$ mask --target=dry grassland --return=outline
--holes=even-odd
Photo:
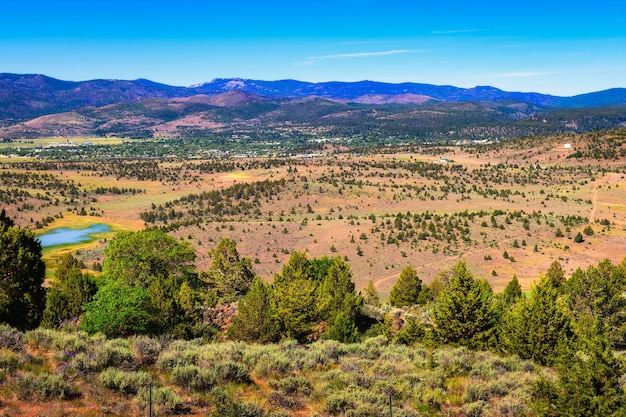
[[[618,159],[566,158],[573,152],[590,144],[583,136],[546,137],[541,143],[519,143],[481,148],[452,147],[365,155],[337,154],[315,159],[257,160],[212,160],[213,170],[201,165],[208,161],[155,163],[156,177],[149,179],[118,172],[60,165],[41,172],[28,165],[2,162],[0,172],[50,174],[61,182],[74,184],[79,191],[72,199],[58,189],[38,190],[36,185],[0,184],[0,190],[21,189],[32,195],[10,203],[1,203],[21,226],[30,227],[48,217],[58,217],[37,233],[53,228],[105,222],[114,230],[137,230],[152,226],[167,227],[172,235],[195,246],[198,269],[209,267],[208,251],[224,236],[236,240],[240,254],[251,258],[256,272],[269,282],[292,251],[307,251],[310,256],[342,256],[349,260],[358,289],[364,288],[371,279],[385,296],[404,267],[409,264],[417,268],[420,278],[426,283],[464,257],[476,275],[488,279],[497,292],[516,274],[526,291],[554,260],[559,260],[568,273],[608,258],[617,263],[626,256],[626,186],[624,161]],[[284,180],[273,194],[243,199],[226,195],[221,202],[227,207],[247,202],[252,205],[235,212],[193,214],[200,207],[186,200],[188,196],[229,189],[240,185]],[[139,216],[161,206],[165,214],[172,208],[181,217],[145,222]],[[99,187],[142,190],[137,193],[93,193]],[[595,234],[585,235],[582,244],[572,239],[590,225]],[[39,192],[59,201],[58,205],[31,197]],[[78,247],[61,249],[45,251],[48,259]],[[87,254],[97,243],[79,247]],[[572,143],[572,149],[564,149],[563,143]],[[85,207],[87,216],[77,215]],[[454,162],[440,162],[443,157]]]

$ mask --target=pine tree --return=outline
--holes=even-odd
[[[514,275],[505,288],[503,292],[499,298],[500,298],[505,305],[511,306],[517,302],[522,297],[522,293],[521,286],[518,279],[516,275]]]
[[[591,327],[580,322],[586,318],[601,321],[607,327],[610,341],[616,347],[621,348],[626,347],[626,299],[623,295],[626,290],[626,277],[624,269],[614,265],[607,259],[595,266],[591,266],[584,271],[580,269],[576,270],[566,284],[568,306],[579,323],[578,328]]]
[[[260,278],[256,278],[250,287],[248,292],[239,302],[237,312],[234,318],[231,326],[228,330],[228,337],[234,340],[239,340],[251,343],[271,343],[279,340],[278,328],[278,324],[273,310],[271,288],[263,283]]]
[[[391,291],[389,301],[392,306],[401,307],[415,305],[418,303],[420,294],[422,290],[422,282],[419,278],[415,269],[409,265],[402,270],[398,280]]]
[[[561,265],[558,261],[553,261],[550,266],[545,275],[545,277],[549,280],[552,287],[557,290],[561,292],[561,287],[565,284],[566,280],[565,273]]]
[[[354,321],[347,315],[342,312],[340,312],[335,319],[332,327],[327,331],[326,336],[327,338],[338,341],[342,343],[357,343],[360,339],[360,335],[357,327]]]
[[[433,313],[437,336],[444,342],[476,348],[486,347],[493,333],[496,322],[496,315],[492,305],[493,292],[486,281],[476,280],[468,269],[464,260],[453,267],[449,286],[437,298]]]

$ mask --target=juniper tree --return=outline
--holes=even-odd
[[[493,293],[487,281],[476,280],[463,260],[453,267],[449,286],[441,292],[437,298],[433,313],[436,334],[441,341],[452,344],[480,348],[487,346],[492,335],[496,324],[496,315],[492,305]]]
[[[279,340],[279,330],[272,302],[272,298],[271,287],[263,283],[260,278],[256,278],[253,282],[245,296],[239,301],[237,312],[228,331],[229,338],[252,343],[270,343]]]
[[[422,290],[422,280],[418,277],[417,272],[413,267],[409,265],[402,270],[398,279],[391,291],[389,301],[392,306],[399,307],[410,306],[418,304]]]
[[[14,227],[13,222],[3,210],[0,214],[0,321],[22,330],[34,328],[39,325],[45,304],[45,291],[42,286],[45,276],[45,265],[42,259],[42,251],[40,242],[35,237],[31,230]]]

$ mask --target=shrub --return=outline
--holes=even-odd
[[[212,369],[201,368],[194,365],[188,365],[184,366],[173,368],[171,375],[172,377],[172,382],[176,385],[200,391],[207,391],[213,388],[217,383],[218,378],[215,371]]]
[[[271,405],[282,408],[294,410],[303,407],[303,402],[296,396],[290,395],[285,393],[281,391],[274,391],[268,394],[268,400]]]
[[[23,342],[22,333],[10,326],[6,324],[0,324],[0,347],[8,348],[14,351],[22,350]]]
[[[24,363],[23,359],[19,354],[12,350],[6,347],[2,347],[0,350],[0,370],[11,372],[15,370]]]
[[[135,360],[141,365],[150,365],[156,362],[162,349],[161,343],[147,336],[134,336],[129,339],[129,341]]]
[[[26,332],[24,336],[27,342],[30,346],[35,347],[42,349],[48,349],[52,344],[53,336],[56,332],[52,330],[42,328],[38,328],[33,330]]]
[[[293,361],[283,353],[277,353],[275,354],[264,356],[258,361],[253,371],[258,377],[266,378],[272,375],[277,376],[284,376],[293,369]]]
[[[175,366],[197,365],[198,359],[198,348],[192,347],[182,350],[176,349],[176,344],[173,344],[167,351],[161,353],[156,363],[156,367],[161,370],[168,371],[172,370]]]
[[[38,399],[42,400],[55,399],[67,399],[76,395],[77,393],[69,382],[65,380],[63,376],[59,374],[45,374],[35,375],[28,373],[19,376],[14,380],[13,389],[20,400],[27,400]]]
[[[333,393],[326,398],[326,402],[324,406],[324,411],[331,415],[340,415],[346,412],[348,409],[353,408],[354,405],[350,398],[344,393]]]
[[[139,390],[137,397],[141,408],[144,409],[148,407],[150,402],[150,398],[151,396],[153,412],[155,415],[159,415],[177,413],[183,411],[183,401],[170,387],[154,387],[150,389],[150,387],[144,387]],[[152,391],[150,396],[150,390]]]
[[[113,339],[107,341],[103,344],[95,348],[93,352],[94,356],[95,365],[97,369],[104,369],[108,367],[120,367],[131,370],[136,368],[133,362],[133,357],[130,349],[127,343],[124,339]]]
[[[253,404],[247,403],[239,403],[235,401],[221,389],[214,389],[211,393],[214,398],[214,407],[208,417],[264,417],[265,413],[262,408],[260,408]]]
[[[140,388],[147,387],[152,382],[152,377],[150,373],[144,371],[132,372],[127,372],[119,370],[115,368],[108,368],[99,375],[100,383],[109,389],[129,394],[136,394]]]
[[[250,381],[250,374],[243,366],[238,363],[230,361],[215,364],[215,371],[218,377],[221,381],[225,383],[230,382],[242,383],[246,383]]]

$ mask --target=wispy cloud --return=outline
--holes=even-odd
[[[317,62],[325,60],[346,59],[363,58],[395,55],[427,52],[427,50],[417,50],[397,49],[392,50],[350,53],[334,54],[328,55],[307,57],[305,61],[294,64],[297,66],[306,66],[311,65]]]

